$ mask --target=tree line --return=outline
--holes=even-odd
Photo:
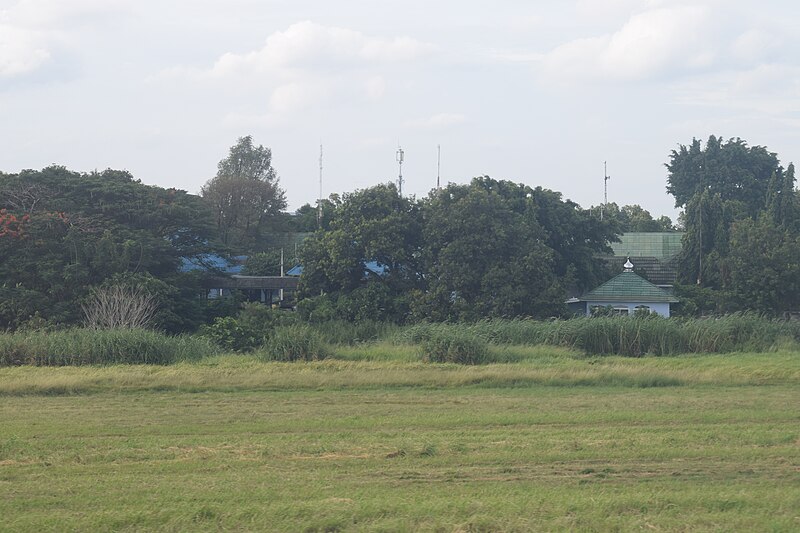
[[[793,309],[800,297],[800,205],[794,185],[794,165],[782,168],[776,154],[738,139],[698,141],[670,153],[666,188],[684,212],[676,225],[667,217],[654,218],[639,206],[608,205],[584,209],[555,191],[482,176],[466,184],[451,184],[420,199],[401,196],[392,183],[328,197],[317,206],[306,204],[291,215],[268,149],[245,137],[239,139],[197,196],[180,190],[145,185],[123,170],[80,173],[58,166],[0,175],[0,328],[11,329],[46,324],[80,324],[82,303],[97,287],[128,286],[153,294],[158,304],[157,322],[166,332],[190,331],[216,317],[236,312],[236,302],[205,302],[197,298],[205,273],[183,271],[186,260],[201,264],[211,255],[246,255],[245,274],[277,275],[280,247],[289,247],[292,233],[310,233],[296,256],[304,268],[298,310],[306,320],[377,319],[399,322],[418,320],[474,320],[485,317],[563,316],[565,296],[592,288],[612,275],[599,257],[610,253],[609,244],[625,231],[685,231],[683,250],[679,259],[679,294],[686,314],[701,314],[750,309],[770,314]]]

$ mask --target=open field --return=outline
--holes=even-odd
[[[230,530],[323,531],[352,530],[524,531],[535,530],[800,530],[800,353],[789,352],[626,359],[574,357],[564,350],[515,347],[502,348],[509,363],[472,367],[407,362],[398,347],[373,345],[374,358],[360,352],[368,347],[341,348],[336,359],[310,363],[265,363],[249,357],[219,357],[168,366],[48,367],[0,367],[0,529],[9,531],[76,530]]]

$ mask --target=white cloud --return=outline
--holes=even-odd
[[[388,83],[383,72],[387,63],[410,63],[431,53],[434,49],[432,45],[407,37],[388,38],[369,36],[355,30],[303,21],[290,25],[287,29],[270,34],[261,48],[245,53],[228,52],[220,56],[208,70],[179,67],[170,68],[149,79],[153,81],[185,78],[194,81],[216,83],[222,86],[232,83],[268,94],[268,115],[273,116],[293,112],[336,99],[345,101],[360,98],[378,101],[386,94]]]
[[[124,9],[129,0],[19,0],[7,12],[17,23],[26,27],[49,28],[63,28],[67,26],[83,25],[94,21],[97,15],[118,15],[120,9]]]
[[[695,106],[712,107],[723,107],[741,112],[754,112],[767,116],[783,119],[800,114],[800,67],[775,64],[765,64],[746,70],[715,73],[698,80],[690,80],[676,86],[675,93],[679,102]]]
[[[46,62],[51,56],[42,35],[38,32],[0,23],[0,77],[13,77],[34,71]]]
[[[385,78],[382,76],[374,76],[366,81],[366,91],[367,95],[370,100],[378,100],[384,96],[387,88],[387,84]]]
[[[779,35],[760,29],[754,28],[746,31],[737,37],[731,46],[731,52],[734,58],[742,62],[749,63],[756,63],[769,57],[780,49],[782,43]]]
[[[465,123],[467,119],[466,115],[455,113],[439,113],[427,118],[416,119],[405,122],[407,127],[417,128],[436,129],[449,127]]]
[[[367,36],[360,32],[351,29],[322,25],[309,21],[303,21],[292,25],[284,31],[277,32],[269,36],[261,49],[244,54],[226,53],[214,65],[211,72],[217,76],[225,76],[235,73],[261,73],[272,72],[277,69],[333,68],[369,62],[391,62],[412,60],[431,52],[432,46],[408,37],[389,39]]]
[[[636,80],[661,76],[676,71],[689,71],[707,68],[716,60],[718,53],[710,10],[706,7],[694,4],[652,9],[632,15],[621,29],[612,34],[574,40],[557,47],[544,57],[543,66],[546,74],[557,79],[594,78],[603,78],[615,80]]]
[[[270,109],[276,113],[289,113],[307,107],[312,104],[323,102],[332,90],[323,83],[318,80],[314,82],[295,81],[285,84],[279,86],[273,90],[270,99]]]

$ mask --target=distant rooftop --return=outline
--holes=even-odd
[[[633,301],[650,303],[663,302],[676,303],[677,299],[660,288],[645,280],[633,272],[627,270],[619,274],[599,287],[580,297],[578,301],[626,302]]]
[[[654,257],[661,260],[666,260],[675,257],[681,250],[683,232],[631,232],[620,235],[621,242],[617,243],[610,243],[615,256],[620,257]]]

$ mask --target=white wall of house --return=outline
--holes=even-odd
[[[670,317],[670,303],[653,303],[631,302],[588,301],[586,304],[586,315],[590,317],[592,307],[597,306],[605,307],[610,306],[616,309],[628,309],[628,314],[633,315],[638,305],[639,306],[645,306],[649,307],[651,312],[666,317]]]

